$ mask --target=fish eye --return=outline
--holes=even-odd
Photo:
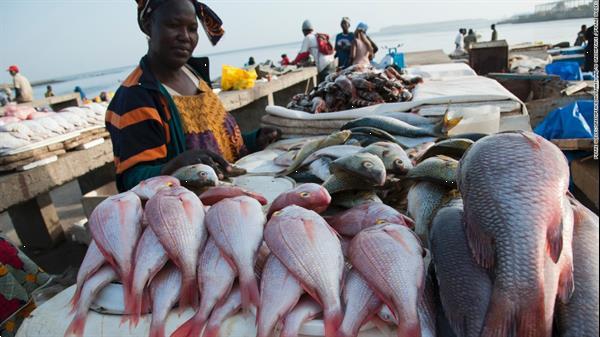
[[[204,177],[208,174],[205,172],[201,172],[200,175]]]
[[[278,216],[283,212],[281,211],[277,211],[273,213],[272,216]]]
[[[167,182],[166,185],[168,187],[172,187],[173,185],[173,183],[171,182]]]
[[[365,168],[372,168],[374,166],[373,163],[369,162],[364,162],[363,165]]]
[[[306,198],[310,196],[310,193],[308,192],[301,192],[300,195],[302,198]]]
[[[387,223],[388,222],[383,219],[377,219],[375,223],[378,225]]]

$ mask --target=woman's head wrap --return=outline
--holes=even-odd
[[[195,8],[196,14],[200,22],[212,45],[216,45],[224,34],[223,23],[216,13],[210,9],[207,5],[196,0],[188,0],[191,1]],[[138,7],[138,24],[140,28],[145,34],[149,35],[145,27],[148,20],[155,11],[163,4],[172,0],[136,0]]]

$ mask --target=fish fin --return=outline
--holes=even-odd
[[[325,337],[336,337],[336,332],[339,328],[343,320],[343,315],[341,307],[337,307],[333,308],[328,308],[326,311],[324,308],[324,317]]]
[[[260,297],[259,293],[258,284],[254,273],[251,269],[250,272],[244,272],[240,271],[239,278],[241,297],[241,301],[243,309],[250,309],[251,306],[254,305],[258,307],[260,304]]]
[[[560,257],[563,247],[563,224],[560,218],[562,213],[557,211],[553,211],[557,214],[557,219],[551,223],[547,230],[547,248],[551,258],[554,263],[557,263]]]
[[[494,289],[486,315],[484,322],[483,329],[481,333],[481,337],[501,337],[510,336],[514,330],[516,308],[514,304],[507,299],[499,290]]]
[[[545,315],[544,293],[542,288],[536,299],[532,301],[527,300],[527,303],[515,303],[511,301],[498,289],[494,289],[482,331],[481,337],[529,336],[532,337],[542,337],[547,335]]]
[[[492,238],[480,229],[476,221],[467,221],[466,212],[463,215],[463,223],[465,227],[465,231],[467,236],[467,241],[475,260],[479,265],[488,270],[492,269],[494,265],[494,246]]]
[[[149,333],[149,337],[165,337],[165,323],[164,321],[157,324],[151,324],[150,330]]]
[[[201,332],[203,327],[204,327],[205,319],[201,318],[198,311],[194,316],[184,323],[171,334],[170,337],[200,337]]]
[[[560,301],[564,304],[568,303],[573,293],[574,289],[574,284],[573,263],[571,258],[569,261],[564,261],[562,264],[562,269],[559,278],[558,293],[558,297]]]
[[[71,311],[69,312],[73,313],[75,312],[77,304],[78,303],[81,296],[81,292],[83,287],[83,284],[77,284],[77,286],[74,294],[73,297],[70,302],[71,307]]]
[[[70,336],[83,337],[87,315],[88,314],[78,314],[80,313],[76,314],[66,331],[64,337]]]
[[[179,301],[179,307],[182,312],[186,306],[187,307],[190,306],[197,309],[198,303],[198,295],[197,282],[196,275],[192,275],[187,277],[182,278],[180,298]]]
[[[542,296],[533,303],[528,303],[522,306],[522,308],[516,317],[517,321],[517,336],[543,337],[549,335],[551,327],[546,327],[546,317],[544,299],[542,291]]]
[[[220,325],[215,326],[213,325],[207,325],[203,333],[202,337],[218,337],[220,329]]]
[[[541,149],[542,139],[541,137],[537,136],[533,133],[528,132],[524,131],[518,131],[518,133],[522,135],[533,147],[537,149]]]

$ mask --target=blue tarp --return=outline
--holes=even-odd
[[[562,80],[579,81],[583,80],[583,75],[581,69],[580,64],[576,62],[556,62],[546,65],[545,72],[550,75],[559,75]]]

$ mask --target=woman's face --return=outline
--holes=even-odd
[[[198,24],[195,9],[190,0],[172,0],[159,7],[151,18],[149,27],[150,35],[149,52],[161,63],[170,68],[177,69],[183,66],[190,58],[198,42]]]

